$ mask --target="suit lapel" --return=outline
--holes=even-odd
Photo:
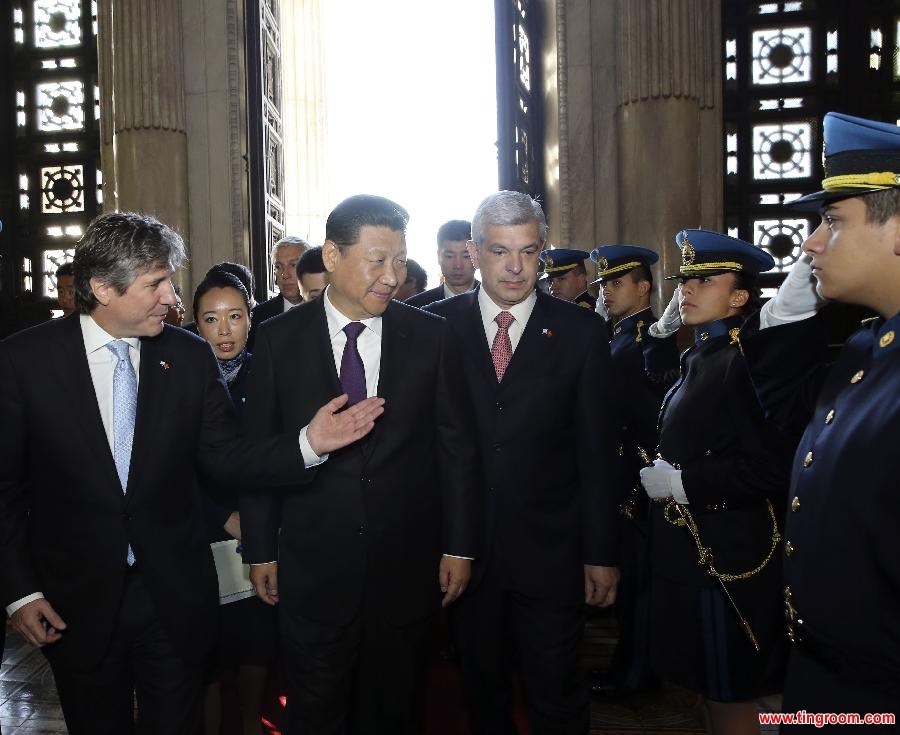
[[[553,298],[538,292],[536,303],[526,324],[521,337],[505,373],[501,386],[516,380],[520,374],[536,375],[543,374],[543,365],[554,353],[553,337],[555,322],[545,300]]]
[[[173,360],[173,355],[165,354],[163,335],[157,337],[141,339],[141,354],[135,424],[126,501],[133,496],[139,485],[137,478],[141,477],[140,466],[147,457],[137,450],[141,448],[145,451],[156,444],[153,439],[154,434],[162,430],[172,419],[161,414],[163,405],[172,406],[171,402],[158,400],[160,396],[169,394],[178,387],[168,384],[169,380],[177,379],[177,374],[169,367]]]
[[[60,384],[63,388],[63,394],[71,405],[71,414],[81,425],[83,438],[95,455],[97,464],[108,475],[107,479],[119,486],[118,478],[113,457],[103,424],[86,354],[79,316],[75,314],[67,318],[64,345],[66,359],[60,361]]]
[[[471,355],[476,368],[483,373],[485,378],[496,384],[497,379],[490,348],[488,344],[481,312],[478,300],[478,287],[471,292],[459,297],[463,301],[461,307],[463,318],[463,325],[462,334],[466,352]]]

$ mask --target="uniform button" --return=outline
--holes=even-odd
[[[786,541],[785,546],[785,553],[787,557],[791,557],[795,550],[793,545],[790,541]]]
[[[504,407],[504,403],[499,401],[495,403],[495,407],[498,411],[502,411]]]
[[[132,519],[132,514],[128,513],[123,513],[123,519],[126,521],[131,521]]]
[[[813,452],[809,451],[805,457],[803,463],[804,467],[810,467],[813,462]]]
[[[853,384],[859,383],[864,377],[864,370],[859,370],[851,378],[849,383]]]
[[[785,586],[784,589],[784,597],[786,601],[791,601],[792,597],[792,592],[790,586]]]
[[[495,452],[500,452],[501,450],[501,445],[499,444],[495,444],[494,447]]]
[[[495,491],[495,488],[492,486],[488,488],[488,490],[491,494],[492,493]]]
[[[879,338],[879,345],[882,349],[888,346],[894,341],[895,335],[894,330],[890,330]]]
[[[700,340],[703,341],[707,341],[709,338],[709,333],[707,332],[702,332],[700,335]]]
[[[826,425],[830,425],[833,421],[835,416],[835,412],[832,408],[826,415],[825,419],[825,423]]]
[[[704,451],[705,456],[712,456],[712,450],[710,449],[708,449]]]
[[[357,528],[358,535],[364,535],[367,531],[366,525],[362,525]]]
[[[799,497],[795,496],[792,501],[791,504],[791,509],[793,512],[797,512],[800,508],[800,501]]]

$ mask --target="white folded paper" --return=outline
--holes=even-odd
[[[253,588],[249,577],[249,565],[243,563],[241,554],[236,551],[238,543],[236,539],[211,543],[211,547],[218,577],[220,605],[226,604],[250,597],[254,594]]]

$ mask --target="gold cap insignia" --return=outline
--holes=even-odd
[[[554,266],[554,262],[551,256],[546,254],[544,256],[544,263],[546,268],[551,268]]]
[[[609,262],[602,256],[597,259],[597,264],[600,271],[606,271],[609,267]]]
[[[682,242],[682,265],[689,266],[693,264],[696,256],[696,252],[686,235],[685,235]]]

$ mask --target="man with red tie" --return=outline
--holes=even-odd
[[[615,470],[599,482],[596,467],[618,467],[616,424],[605,408],[616,380],[611,371],[608,333],[603,320],[592,311],[535,290],[547,226],[541,206],[527,194],[503,190],[486,198],[474,214],[469,252],[483,279],[480,288],[428,307],[446,318],[464,346],[464,382],[473,400],[484,465],[485,552],[473,562],[472,584],[453,612],[472,733],[515,733],[509,709],[509,661],[504,650],[511,635],[528,697],[532,732],[586,733],[589,719],[588,692],[579,670],[585,603],[605,607],[616,600],[617,501],[623,491]]]

